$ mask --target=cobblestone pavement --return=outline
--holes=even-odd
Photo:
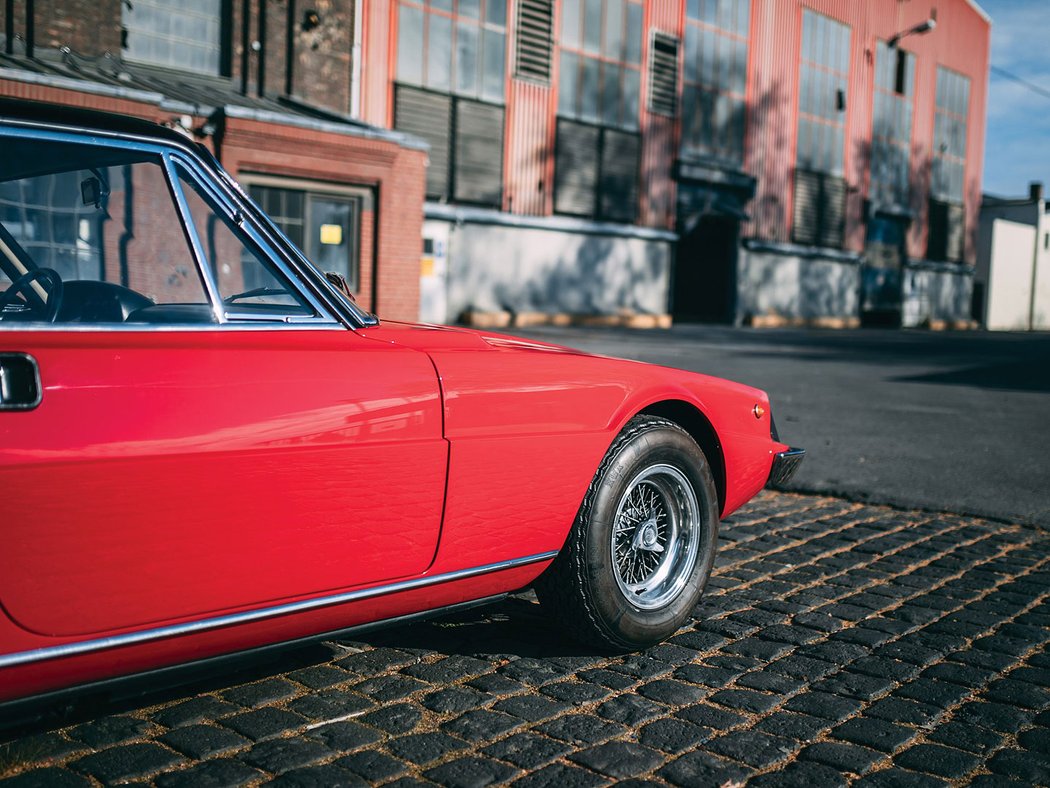
[[[858,785],[899,786],[1050,784],[1050,535],[1035,529],[954,516],[853,504],[836,499],[767,492],[724,524],[717,569],[694,621],[666,643],[634,656],[599,656],[577,648],[555,633],[528,597],[348,642],[300,650],[249,675],[228,673],[180,690],[178,697],[127,704],[60,729],[30,733],[0,746],[2,786],[140,782],[167,787],[275,783],[292,785],[391,784],[586,786],[629,781],[633,785]]]

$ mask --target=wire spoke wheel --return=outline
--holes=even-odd
[[[701,514],[696,495],[688,478],[676,467],[665,463],[646,467],[632,479],[621,498],[614,517],[611,540],[615,578],[622,594],[638,608],[648,610],[664,607],[679,595],[688,582],[697,559],[700,537]]]
[[[631,419],[613,441],[598,468],[560,554],[534,584],[539,600],[575,638],[600,647],[618,650],[644,648],[667,638],[687,621],[701,595],[713,565],[719,518],[718,494],[707,458],[694,438],[679,425],[661,417],[642,414]]]

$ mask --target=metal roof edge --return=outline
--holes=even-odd
[[[158,105],[165,101],[165,96],[159,92],[109,85],[95,81],[42,74],[20,69],[0,67],[0,78],[26,83],[58,88]]]
[[[361,125],[344,122],[323,120],[287,113],[259,109],[231,104],[227,104],[222,109],[226,116],[232,118],[252,120],[351,136],[392,142],[404,148],[429,152],[430,148],[429,144],[420,138],[402,132],[389,130],[369,125]]]
[[[990,25],[994,23],[986,11],[974,0],[964,0],[980,17]]]

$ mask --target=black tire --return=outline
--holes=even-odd
[[[695,441],[678,425],[658,417],[638,416],[631,420],[610,446],[592,481],[562,551],[534,585],[541,604],[574,638],[601,648],[619,651],[642,649],[666,639],[685,622],[699,599],[711,571],[717,540],[719,505],[709,463]]]

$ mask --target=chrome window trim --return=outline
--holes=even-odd
[[[255,251],[275,265],[287,282],[309,305],[317,314],[313,316],[291,313],[244,317],[255,322],[288,323],[335,323],[336,319],[325,305],[303,286],[298,271],[292,270],[284,259],[262,235],[248,216],[244,215],[235,204],[231,205],[229,195],[219,193],[214,183],[197,163],[175,151],[166,157],[173,171],[171,174],[177,186],[181,209],[186,212],[182,218],[194,237],[194,247],[199,256],[198,264],[205,276],[214,281],[210,266],[206,264],[206,258],[196,227],[191,218],[185,196],[178,181],[180,168],[224,210],[226,218],[241,229],[255,247]],[[228,324],[242,318],[230,316],[237,314],[228,310],[215,283],[215,314],[222,324]]]
[[[205,149],[204,153],[209,164],[214,170],[217,182],[228,192],[235,203],[240,201],[256,219],[259,229],[272,243],[273,248],[279,251],[281,257],[303,275],[304,283],[323,298],[338,318],[351,329],[372,327],[380,324],[379,318],[346,299],[313,265],[304,254],[250,197],[240,184],[221,164],[211,151]]]
[[[212,272],[206,261],[203,248],[184,193],[170,152],[165,152],[163,156],[164,167],[172,195],[183,226],[184,234],[188,240],[197,265],[198,272],[211,303],[211,310],[217,324],[225,323],[222,299]]]
[[[5,336],[5,332],[20,331],[24,333],[46,332],[51,333],[71,332],[84,333],[116,332],[135,333],[176,332],[187,333],[214,332],[278,330],[323,330],[344,332],[348,329],[341,322],[323,321],[303,322],[266,320],[262,321],[227,322],[222,324],[208,323],[167,323],[130,323],[97,324],[83,323],[58,324],[29,321],[10,322],[7,328],[0,321],[0,337]]]
[[[0,668],[4,668],[84,654],[221,628],[250,623],[275,617],[313,610],[480,576],[554,559],[559,552],[555,550],[454,571],[437,575],[420,577],[357,590],[182,623],[71,643],[0,655]]]
[[[243,204],[258,223],[256,229],[274,251],[277,257],[298,274],[292,279],[299,289],[317,297],[327,306],[326,311],[341,325],[352,330],[379,325],[379,319],[354,304],[348,303],[322,275],[314,271],[311,264],[295,246],[247,196],[235,179],[225,169],[211,151],[189,140],[184,143],[173,139],[159,139],[137,133],[82,127],[65,128],[61,123],[0,117],[0,139],[6,136],[31,136],[81,144],[108,144],[157,154],[161,156],[171,153],[179,154],[209,176],[208,183],[217,186],[224,194],[224,202],[235,205]],[[112,325],[97,324],[100,330],[114,330]],[[272,325],[275,329],[283,324],[274,321]]]

